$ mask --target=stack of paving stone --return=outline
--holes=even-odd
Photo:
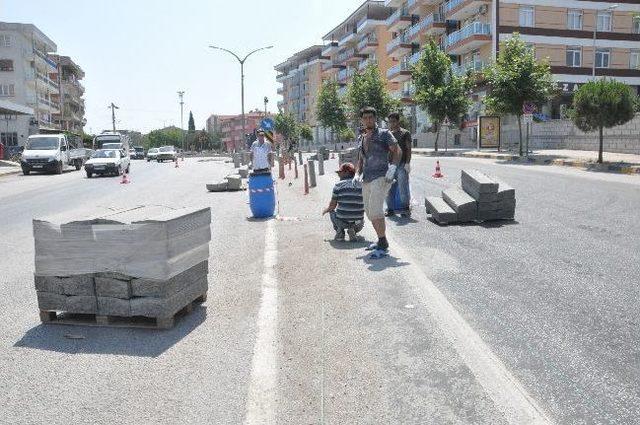
[[[211,192],[215,192],[236,191],[245,190],[246,186],[243,182],[241,174],[228,175],[224,180],[215,183],[207,184],[206,185],[207,190]]]
[[[426,212],[431,214],[433,219],[442,224],[474,221],[479,222],[505,219],[514,220],[516,202],[514,189],[505,183],[476,170],[467,171],[463,170],[461,176],[461,186],[452,187],[442,192],[442,197],[425,197]]]
[[[208,289],[208,264],[211,214],[209,208],[168,210],[162,207],[140,207],[132,210],[122,211],[87,220],[76,220],[60,223],[49,220],[34,220],[35,256],[35,284],[42,321],[56,321],[57,313],[94,315],[96,324],[107,324],[114,318],[148,317],[156,319],[156,327],[172,327],[174,315],[197,299],[204,300]]]

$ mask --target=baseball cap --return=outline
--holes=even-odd
[[[257,130],[257,134],[265,134],[265,131],[261,128]]]
[[[345,163],[343,163],[336,172],[337,173],[343,172],[353,174],[355,174],[355,168],[353,164],[349,162]]]

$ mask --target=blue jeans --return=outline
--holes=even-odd
[[[396,183],[394,182],[387,196],[387,211],[399,213],[406,213],[410,212],[410,202],[411,198],[409,180],[409,175],[404,168],[404,164],[400,164],[397,168],[395,176]]]

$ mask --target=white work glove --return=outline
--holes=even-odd
[[[355,174],[355,175],[352,180],[355,183],[362,183],[363,179],[363,177],[362,173],[358,173],[360,174]]]
[[[410,172],[410,168],[411,168],[409,163],[405,163],[404,165],[404,169],[408,175]]]
[[[390,164],[388,168],[388,170],[385,176],[385,180],[388,182],[393,182],[395,177],[395,173],[397,168],[397,166],[393,164]]]

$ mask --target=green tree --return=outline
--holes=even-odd
[[[338,84],[334,81],[328,80],[323,82],[319,92],[317,103],[317,112],[318,120],[324,127],[329,129],[340,138],[339,134],[341,130],[347,126],[347,120],[345,107],[338,94]]]
[[[573,121],[580,130],[587,132],[598,130],[599,136],[598,164],[603,162],[603,129],[621,125],[631,120],[634,116],[637,97],[627,85],[621,82],[609,79],[600,79],[602,80],[591,81],[583,85],[574,93],[573,108],[570,114]]]
[[[298,139],[300,135],[300,127],[294,116],[291,112],[279,112],[275,117],[275,131],[280,134],[281,134],[284,140],[286,150],[292,145],[297,144]]]
[[[360,110],[365,107],[374,107],[377,111],[380,118],[385,119],[390,112],[399,109],[400,102],[390,96],[386,89],[385,82],[380,73],[378,66],[374,64],[369,64],[362,73],[355,73],[350,84],[349,84],[346,97],[349,108],[350,117],[355,126],[358,124]]]
[[[415,98],[418,105],[425,110],[434,124],[436,132],[434,148],[437,152],[440,131],[444,122],[448,120],[451,124],[460,125],[463,118],[467,112],[470,104],[470,99],[468,93],[471,86],[470,80],[465,76],[460,77],[453,75],[449,56],[438,47],[432,39],[425,47],[419,60],[413,70],[412,76],[416,91]]]
[[[188,126],[188,131],[191,132],[195,132],[195,123],[193,115],[191,111],[190,111],[189,115]]]
[[[502,115],[516,115],[519,129],[519,155],[523,155],[522,117],[525,104],[539,105],[548,101],[555,94],[555,86],[548,61],[537,61],[533,50],[525,45],[517,33],[513,37],[502,44],[496,62],[485,70],[485,75],[490,91],[485,100],[485,105],[490,112]]]
[[[352,128],[344,127],[340,132],[340,139],[349,142],[354,141],[356,137],[355,133]]]
[[[148,148],[172,145],[179,149],[182,145],[182,130],[176,127],[168,127],[166,128],[154,130],[143,136],[143,146],[148,149]]]
[[[311,128],[308,124],[304,123],[306,124],[301,124],[299,127],[299,134],[301,139],[309,142],[313,141],[313,132]]]

